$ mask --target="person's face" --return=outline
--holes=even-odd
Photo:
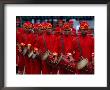
[[[25,29],[26,33],[31,33],[31,30],[29,29]]]
[[[57,24],[61,27],[64,25],[62,24],[64,23],[60,22]]]
[[[30,33],[33,33],[35,31],[31,28],[29,28]]]
[[[59,31],[55,31],[56,36],[57,35],[61,35],[61,32]]]
[[[43,29],[39,28],[38,31],[39,34],[42,34],[43,33]]]
[[[54,29],[57,25],[57,22],[54,22],[53,25]]]
[[[34,33],[37,34],[38,33],[38,29],[34,29]]]
[[[64,31],[64,35],[68,35],[72,32],[71,31],[67,29],[65,30]]]
[[[81,33],[83,37],[87,35],[87,30],[81,30]]]
[[[48,28],[47,31],[48,34],[51,34],[52,30],[52,28]]]
[[[23,26],[24,31],[27,33],[31,33],[31,29],[28,27]]]
[[[73,24],[71,22],[70,27],[73,28]]]

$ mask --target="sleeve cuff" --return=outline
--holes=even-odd
[[[20,43],[21,46],[25,46],[25,44],[24,43]]]
[[[58,53],[54,52],[53,55],[58,55]]]

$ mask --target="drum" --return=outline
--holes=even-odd
[[[37,54],[33,53],[32,58],[33,59],[35,59]]]
[[[26,55],[27,51],[28,51],[26,46],[23,50],[23,55]]]
[[[74,71],[75,73],[75,65],[76,67],[75,63],[70,63],[70,61],[66,68],[67,71],[68,69],[68,71],[73,73]]]
[[[32,51],[28,53],[28,58],[29,58],[33,55],[33,51]]]
[[[75,70],[75,65],[74,61],[71,61],[69,57],[68,59],[68,56],[64,56],[63,60],[61,60],[59,64],[60,68],[63,68],[67,70],[68,71],[73,73]]]
[[[49,52],[47,51],[43,54],[42,59],[42,60],[46,60],[48,58],[49,54]]]
[[[51,66],[53,67],[57,67],[59,62],[58,55],[59,54],[55,52],[50,54],[49,55],[49,56],[47,60],[47,63]]]
[[[41,60],[41,58],[40,54],[33,53],[32,58],[34,60]]]
[[[82,59],[78,62],[77,67],[78,70],[82,69],[87,66],[88,62],[89,61],[85,58]]]

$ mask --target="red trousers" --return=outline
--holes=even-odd
[[[19,61],[17,62],[18,64],[18,72],[20,72],[22,74],[24,72],[25,60],[24,56],[21,54],[20,53],[17,59],[20,59],[16,61]]]
[[[35,59],[31,61],[31,66],[32,64],[31,69],[31,73],[34,74],[41,74],[41,61],[36,59]]]
[[[25,57],[25,74],[41,74],[41,64],[40,60],[34,59],[34,60],[30,58],[29,59],[26,55]]]
[[[24,56],[25,58],[25,74],[31,74],[31,60],[27,57],[29,56]]]

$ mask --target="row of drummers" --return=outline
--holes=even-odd
[[[46,23],[36,24],[34,25],[30,22],[26,22],[24,23],[22,28],[17,28],[17,32],[16,37],[17,38],[16,53],[17,58],[16,59],[17,73],[22,74],[93,74],[94,72],[94,37],[90,35],[87,35],[89,29],[89,25],[87,21],[82,21],[80,24],[80,34],[78,35],[73,35],[75,29],[71,27],[70,23],[64,23],[62,26],[60,25],[56,27],[55,32],[56,33],[52,34],[52,24],[50,23]]]

